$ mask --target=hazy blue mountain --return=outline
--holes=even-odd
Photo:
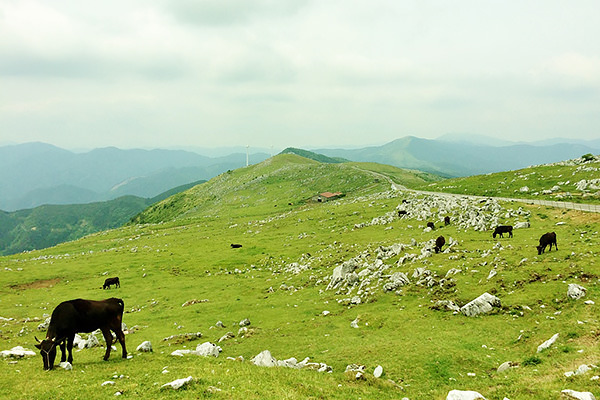
[[[83,204],[59,205],[44,205],[29,209],[25,209],[12,212],[0,211],[0,255],[7,255],[29,250],[46,248],[63,242],[77,239],[89,234],[122,226],[150,205],[206,181],[197,181],[171,189],[152,198],[143,198],[135,196],[124,196],[108,201]]]
[[[339,149],[323,149],[314,151],[330,157],[340,157],[355,161],[366,161],[382,163],[404,168],[421,170],[444,176],[452,177],[465,176],[518,169],[529,166],[566,160],[579,157],[587,153],[600,154],[600,149],[579,144],[565,143],[542,146],[536,146],[528,144],[516,144],[504,146],[496,146],[441,140],[429,140],[409,136],[391,142],[384,145],[351,150]]]
[[[111,147],[76,153],[43,143],[27,143],[0,147],[0,210],[11,211],[35,207],[44,204],[71,204],[110,200],[125,195],[135,195],[141,197],[152,197],[173,187],[200,180],[206,180],[230,169],[238,168],[246,165],[246,154],[239,153],[221,157],[211,158],[187,151],[179,150],[124,150]],[[250,162],[254,163],[262,161],[270,156],[264,153],[250,154]]]

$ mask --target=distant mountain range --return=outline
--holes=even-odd
[[[43,143],[28,143],[0,147],[0,210],[11,211],[33,208],[45,204],[77,204],[104,201],[128,195],[150,198],[174,187],[200,180],[207,180],[223,172],[246,166],[246,156],[242,148],[231,148],[231,151],[242,151],[216,157],[210,157],[190,151],[176,150],[123,150],[111,147],[76,153]],[[567,139],[553,139],[535,144],[514,143],[476,135],[450,134],[433,140],[407,136],[383,145],[354,149],[310,149],[324,157],[317,161],[327,162],[360,161],[386,164],[402,168],[420,170],[446,177],[459,177],[518,169],[532,165],[543,164],[575,158],[587,153],[600,154],[600,141],[578,141]],[[254,164],[269,158],[271,154],[260,152],[249,155],[249,163]],[[303,156],[301,149],[285,149]],[[223,154],[227,149],[218,149],[217,154]]]
[[[214,158],[207,157],[191,152],[176,150],[123,150],[111,147],[98,149],[83,153],[76,153],[43,143],[29,143],[0,147],[0,210],[9,211],[32,208],[45,204],[75,204],[105,201],[128,195],[150,198],[177,186],[200,180],[207,180],[225,171],[238,168],[246,165],[246,154],[240,153]],[[265,152],[249,155],[249,163],[257,163],[269,157]]]
[[[408,136],[380,146],[368,147],[360,149],[315,149],[311,151],[333,158],[341,158],[355,161],[380,163],[408,169],[416,169],[447,177],[460,177],[519,169],[524,167],[561,161],[576,158],[588,153],[600,154],[600,143],[595,147],[579,143],[557,143],[551,141],[546,145],[517,144],[497,145],[485,145],[479,140],[472,142],[467,141],[468,137],[431,140]],[[587,143],[596,144],[593,140]]]
[[[0,211],[0,255],[7,255],[37,249],[46,248],[67,241],[74,240],[93,233],[119,227],[126,223],[149,206],[155,203],[206,181],[199,181],[177,187],[151,198],[143,198],[135,196],[124,196],[109,201],[84,204],[60,205],[44,205],[33,208],[11,212]]]

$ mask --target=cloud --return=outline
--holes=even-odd
[[[247,23],[255,19],[265,19],[285,17],[293,15],[305,6],[308,2],[304,0],[255,0],[251,1],[245,0],[175,0],[166,2],[165,8],[169,12],[179,21],[190,24],[200,26],[212,26],[235,25]]]

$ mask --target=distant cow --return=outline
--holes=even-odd
[[[549,250],[550,252],[552,247],[553,243],[556,251],[557,249],[557,241],[555,232],[549,232],[542,235],[539,240],[539,244],[540,245],[536,246],[538,251],[538,255],[540,255],[544,252],[546,247],[549,246]]]
[[[120,287],[120,281],[118,277],[113,277],[111,278],[107,278],[105,281],[103,285],[103,289],[110,289],[111,284],[112,285],[115,285],[115,287]]]
[[[513,237],[512,231],[513,227],[509,225],[501,225],[496,227],[493,233],[493,238],[496,238],[496,235],[499,235],[501,239],[502,238],[504,233],[508,233],[511,238]]]
[[[398,216],[401,217],[408,214],[409,213],[405,210],[399,210],[398,212]]]
[[[127,354],[124,334],[121,327],[124,304],[122,299],[112,298],[100,301],[79,299],[66,301],[59,304],[52,313],[46,337],[43,341],[35,338],[38,342],[35,346],[39,349],[43,360],[44,370],[49,370],[53,368],[56,355],[56,347],[60,345],[61,353],[61,362],[67,361],[73,363],[72,350],[75,334],[81,332],[90,333],[100,328],[106,341],[106,351],[104,357],[105,361],[109,359],[113,337],[111,331],[115,333],[122,348],[122,357],[126,358]],[[65,353],[65,343],[68,351],[68,359]]]
[[[436,240],[434,249],[435,253],[439,253],[442,249],[442,248],[445,244],[445,239],[443,236],[439,236]]]
[[[450,218],[449,216],[445,216],[444,219],[444,223],[445,225],[449,225],[450,223]]]
[[[240,244],[236,244],[232,243],[230,246],[232,247],[230,248],[240,248],[243,246]]]
[[[433,231],[435,228],[435,226],[433,222],[427,222],[427,227],[431,228]]]

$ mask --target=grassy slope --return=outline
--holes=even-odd
[[[600,203],[600,191],[596,188],[589,188],[584,191],[578,190],[576,184],[582,180],[591,180],[600,178],[600,158],[586,163],[580,159],[562,163],[535,166],[513,171],[474,176],[470,177],[450,179],[413,187],[419,189],[464,194],[518,198],[540,199],[544,200]],[[556,186],[560,187],[551,193],[543,194],[543,190],[550,190]],[[528,191],[520,191],[523,187],[528,187]],[[596,187],[600,186],[597,182]]]
[[[497,250],[489,232],[466,231],[451,225],[429,234],[423,231],[424,222],[413,219],[394,220],[391,224],[354,229],[355,225],[392,212],[405,196],[386,193],[389,183],[347,165],[324,165],[287,155],[224,175],[162,202],[141,218],[147,221],[167,220],[99,233],[40,252],[0,258],[0,317],[14,317],[16,321],[0,322],[0,350],[19,345],[31,348],[38,323],[25,318],[41,317],[67,298],[123,297],[126,307],[125,324],[136,329],[125,338],[133,360],[122,360],[114,353],[108,362],[101,361],[103,350],[98,348],[76,352],[74,370],[43,373],[39,356],[0,368],[0,398],[76,398],[106,398],[121,389],[127,397],[282,399],[328,398],[441,399],[454,388],[478,390],[489,399],[527,399],[556,398],[564,388],[597,391],[597,385],[586,376],[567,379],[562,375],[584,363],[597,363],[599,322],[594,307],[566,299],[566,283],[579,283],[588,288],[587,299],[598,299],[598,267],[595,257],[600,221],[599,216],[529,207],[532,228],[515,232],[515,238],[501,240],[505,250]],[[413,285],[405,287],[400,295],[376,291],[360,306],[349,305],[346,294],[324,289],[334,267],[368,249],[374,254],[380,245],[426,241],[440,234],[460,240],[455,252],[436,255],[420,264],[443,276],[451,268],[461,268],[454,290],[440,291]],[[430,308],[435,299],[450,299],[462,305],[485,291],[494,292],[502,299],[503,309],[482,317],[470,318]],[[241,355],[248,360],[267,348],[278,359],[307,357],[334,367],[333,374],[283,368],[264,368],[225,359]],[[229,330],[237,337],[220,344],[224,351],[219,358],[175,357],[169,355],[174,349],[192,348],[206,340],[215,342]],[[533,246],[541,233],[554,229],[559,236],[559,251],[538,257]],[[370,374],[377,365],[384,366],[384,379],[353,380],[343,372],[350,363],[364,364]],[[340,190],[348,194],[340,201],[320,204],[303,202],[317,192]],[[171,345],[161,339],[174,334],[198,331],[205,335],[198,341]],[[191,375],[196,383],[178,392],[160,389],[161,384]],[[106,273],[120,276],[123,287],[106,292],[100,289]],[[536,347],[559,331],[561,336],[554,348],[537,356]],[[252,336],[238,337],[237,321],[250,318]],[[500,375],[494,371],[504,360],[522,363],[521,367]],[[134,348],[144,340],[153,341],[154,354],[138,354]],[[397,257],[385,261],[393,271],[402,270],[410,275],[417,265],[396,266]],[[298,275],[286,271],[293,261],[310,267]],[[498,266],[498,279],[486,280],[491,264]],[[182,308],[183,302],[196,298],[210,301]],[[352,329],[349,323],[360,315],[360,329]],[[231,242],[243,243],[242,249],[229,249]],[[106,380],[116,381],[115,386],[99,386]],[[227,328],[212,328],[220,319]],[[387,381],[391,379],[403,387],[403,391]],[[211,385],[222,390],[211,394]]]

